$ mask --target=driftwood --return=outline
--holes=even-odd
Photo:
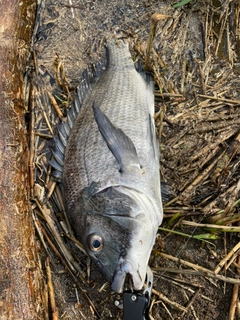
[[[31,0],[22,2],[15,0],[5,0],[1,2],[0,19],[1,23],[0,30],[0,144],[0,179],[1,183],[0,194],[0,219],[1,223],[0,242],[0,320],[11,319],[47,319],[47,311],[46,304],[47,300],[45,286],[38,257],[37,248],[31,216],[31,211],[29,199],[29,179],[28,175],[29,167],[29,156],[25,124],[24,93],[24,73],[29,50],[35,11],[35,3]]]

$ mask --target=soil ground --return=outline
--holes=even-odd
[[[51,223],[41,217],[51,210],[59,219],[59,212],[63,212],[56,189],[50,194],[56,184],[49,176],[47,160],[49,153],[47,141],[52,135],[58,119],[47,93],[55,97],[58,106],[63,113],[70,104],[74,91],[81,80],[84,69],[102,56],[104,41],[114,33],[128,41],[133,58],[146,62],[146,51],[151,17],[155,12],[172,16],[158,22],[150,58],[150,67],[156,81],[156,125],[158,130],[161,153],[161,176],[170,186],[172,198],[164,207],[163,230],[159,231],[149,264],[154,272],[154,289],[150,311],[150,319],[175,319],[224,320],[239,319],[239,305],[234,316],[230,318],[234,282],[239,286],[239,260],[237,254],[221,268],[220,273],[214,273],[215,268],[239,242],[239,229],[227,230],[226,225],[237,228],[239,218],[239,140],[240,72],[239,66],[240,48],[239,1],[198,0],[177,9],[172,8],[173,1],[140,1],[136,0],[92,1],[61,1],[47,0],[40,2],[33,41],[33,57],[30,80],[32,96],[36,99],[30,115],[30,121],[34,121],[34,146],[31,151],[34,156],[35,176],[33,208],[39,232],[46,241],[53,233]],[[52,236],[53,245],[45,244],[51,261],[52,286],[55,296],[59,319],[122,319],[123,311],[114,304],[123,298],[110,291],[110,287],[95,266],[91,265],[90,283],[71,275],[67,271],[69,267],[60,256],[56,257],[53,248],[58,248],[56,235]],[[86,256],[70,244],[74,257],[85,274],[88,263]],[[42,244],[41,259],[45,265],[46,250]],[[49,308],[49,319],[54,318],[54,303]],[[63,218],[56,228],[63,236]],[[206,241],[192,238],[200,234],[205,234]],[[217,225],[223,229],[216,229],[205,224]]]

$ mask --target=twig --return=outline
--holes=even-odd
[[[194,270],[188,269],[181,269],[171,268],[159,267],[155,267],[157,268],[152,268],[153,271],[156,271],[164,273],[168,273],[185,274],[189,275],[207,277],[212,278],[216,280],[218,280],[229,283],[236,284],[240,284],[240,280],[238,279],[228,277],[221,275],[216,275],[211,271],[207,269],[206,268],[207,271]],[[184,262],[183,261],[181,258],[177,261],[180,263]],[[206,269],[202,267],[201,267],[198,269]],[[187,263],[186,260],[185,263]]]
[[[239,310],[237,310],[237,306],[239,303],[239,286],[238,284],[234,284],[232,296],[231,303],[230,307],[228,320],[234,320],[235,316],[236,309],[239,313]],[[238,266],[240,267],[240,256],[239,254],[237,261]],[[237,272],[239,276],[240,274],[240,269],[237,269]],[[238,318],[238,315],[236,315],[236,318]]]
[[[171,16],[167,15],[160,14],[154,13],[156,14],[153,14],[150,20],[151,25],[150,30],[148,42],[146,53],[145,68],[145,70],[151,70],[150,63],[150,54],[154,37],[155,37],[156,32],[156,28],[159,21],[163,19],[169,18],[173,18]]]
[[[35,90],[33,90],[33,94],[32,92],[33,97],[31,97],[30,102],[30,111],[29,109],[30,114],[29,133],[30,146],[29,147],[30,151],[29,160],[29,177],[30,183],[29,181],[30,189],[30,193],[31,197],[33,197],[34,179],[34,166],[35,146],[35,137],[34,133],[35,121],[34,109],[34,105],[33,100],[35,103],[35,98],[36,98],[35,94]]]
[[[224,19],[221,24],[220,31],[218,36],[218,40],[215,52],[216,57],[218,52],[218,51],[220,43],[221,43],[223,34],[225,27],[226,22],[228,17],[228,13],[229,7],[227,7],[229,6],[225,7],[224,14]]]
[[[224,135],[221,135],[218,137],[216,139],[213,143],[207,143],[205,147],[204,147],[199,150],[197,148],[197,150],[190,158],[190,163],[197,160],[197,159],[202,157],[206,154],[210,152],[210,151],[215,149],[220,143],[222,143],[227,140],[236,133],[236,129],[232,129],[225,132],[224,131]]]
[[[170,300],[165,296],[161,293],[154,289],[152,290],[152,294],[156,295],[159,298],[168,304],[172,306],[171,307],[175,308],[182,311],[187,312],[187,309],[179,304],[175,302]]]
[[[167,307],[162,300],[161,303],[169,316],[172,320],[174,320],[174,319],[171,314]]]
[[[188,131],[189,134],[203,133],[206,132],[213,131],[225,128],[230,128],[234,126],[236,126],[237,130],[239,128],[240,120],[240,119],[233,119],[235,120],[224,121],[220,121],[211,125],[207,124],[208,125],[203,125],[199,128],[195,128]]]
[[[192,305],[196,299],[199,295],[200,292],[202,288],[201,287],[197,289],[192,297],[188,302],[186,307],[187,311],[191,306],[192,308]],[[183,312],[181,315],[182,318],[186,312]],[[187,294],[186,295],[187,297]]]
[[[53,95],[48,91],[47,92],[47,93],[51,103],[55,110],[57,114],[61,121],[65,120],[64,119],[64,118],[63,114],[58,105]]]
[[[234,284],[233,289],[231,303],[229,313],[228,320],[234,320],[235,318],[235,313],[238,299],[239,285],[240,284]]]
[[[193,211],[188,213],[184,212],[180,212],[177,210],[176,212],[172,213],[165,213],[163,216],[164,219],[168,219],[176,215],[177,212],[179,212],[179,217],[184,217],[195,216],[199,216],[204,214],[200,211],[195,211],[197,212]],[[168,207],[164,208],[164,212],[166,212],[165,209],[168,209],[166,208]]]
[[[194,181],[190,182],[189,186],[183,191],[180,197],[180,199],[185,200],[190,198],[194,189],[196,188],[203,179],[207,177],[210,172],[214,167],[219,159],[222,157],[225,152],[224,150],[215,160],[211,163],[210,164],[203,172],[194,179]]]
[[[69,251],[66,247],[60,234],[59,233],[52,215],[51,210],[46,207],[46,205],[41,205],[38,200],[35,200],[36,203],[42,214],[47,222],[48,225],[54,237],[54,238],[57,242],[62,253],[67,261],[68,261],[69,265],[74,272],[75,268],[83,278],[85,278],[85,274],[78,264],[77,264],[75,260]]]
[[[182,224],[197,227],[202,227],[207,228],[213,231],[218,232],[240,232],[240,227],[226,226],[221,226],[213,224],[206,224],[198,223],[190,221],[183,220],[182,223]]]
[[[161,268],[152,268],[153,270],[157,270],[163,272],[183,273],[188,274],[192,274],[204,276],[213,278],[227,282],[240,284],[240,280],[220,275],[215,275],[215,272],[212,271],[208,269],[192,263],[167,254],[161,252],[156,250],[153,250],[154,253],[171,260],[176,262],[190,267],[194,269],[194,271],[192,270],[181,269]]]
[[[221,261],[215,269],[214,272],[216,274],[218,274],[221,269],[227,261],[231,258],[233,254],[237,252],[239,249],[240,251],[240,241],[228,254],[225,258],[221,260]],[[240,227],[238,227],[239,228],[240,230]]]
[[[48,192],[46,197],[47,197],[48,200],[52,195],[56,186],[56,181],[53,181],[50,185],[49,190],[48,188]]]
[[[213,100],[225,102],[227,104],[240,105],[240,100],[233,100],[229,99],[221,98],[214,96],[205,95],[201,94],[198,94],[198,96],[203,98]]]
[[[55,300],[54,290],[53,288],[51,272],[49,260],[49,257],[47,257],[46,262],[46,268],[47,280],[49,296],[51,312],[51,318],[54,320],[59,320],[58,311]]]
[[[49,140],[53,138],[53,135],[51,134],[46,134],[36,131],[35,130],[35,135],[43,138]]]
[[[160,119],[159,124],[159,130],[158,134],[159,144],[161,141],[161,139],[163,127],[163,119],[166,112],[166,105],[164,104],[161,109],[160,111],[159,118]]]
[[[225,198],[231,194],[232,194],[236,187],[237,187],[237,183],[236,183],[232,185],[227,189],[227,190],[223,192],[211,202],[204,207],[202,208],[203,212],[207,213],[209,214],[214,212],[211,211],[215,211],[215,213],[220,213],[218,208],[214,210],[213,209],[217,204],[219,200],[219,198]]]
[[[42,110],[42,112],[43,116],[46,122],[48,128],[51,134],[53,135],[53,130],[48,118],[48,117],[43,107],[39,96],[37,94],[36,99],[37,106]]]
[[[39,226],[44,235],[47,239],[49,244],[53,250],[60,260],[62,264],[67,270],[74,282],[81,292],[81,293],[90,306],[94,312],[98,319],[100,319],[100,315],[86,291],[83,289],[76,274],[74,273],[71,266],[70,265],[68,260],[66,260],[64,256],[60,254],[56,247],[50,239],[47,234],[45,230],[39,221]]]

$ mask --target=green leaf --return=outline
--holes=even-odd
[[[208,239],[214,240],[218,239],[218,236],[216,235],[209,234],[191,235],[181,232],[165,228],[161,227],[159,227],[158,230],[171,233],[185,237],[194,239],[203,241],[215,247],[216,247],[215,244],[207,240]]]
[[[192,1],[190,0],[184,0],[179,3],[173,5],[173,8],[177,8],[185,5],[189,3],[190,2]]]
[[[206,233],[206,234],[193,235],[192,237],[196,239],[203,240],[201,239],[207,240],[205,239],[210,239],[215,240],[220,238],[215,234]]]
[[[168,222],[167,224],[167,228],[168,230],[171,226],[180,215],[180,212],[176,213]]]

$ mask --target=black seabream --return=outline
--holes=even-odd
[[[156,137],[154,119],[154,105],[153,82],[147,74],[137,72],[131,57],[127,44],[120,41],[107,43],[107,67],[100,79],[95,85],[85,99],[73,126],[66,146],[62,180],[68,217],[77,237],[83,244],[87,253],[112,283],[112,289],[116,292],[122,292],[127,274],[132,278],[133,287],[137,290],[141,289],[145,280],[149,257],[154,243],[157,230],[162,220],[162,204],[160,190],[159,163],[159,147]]]

